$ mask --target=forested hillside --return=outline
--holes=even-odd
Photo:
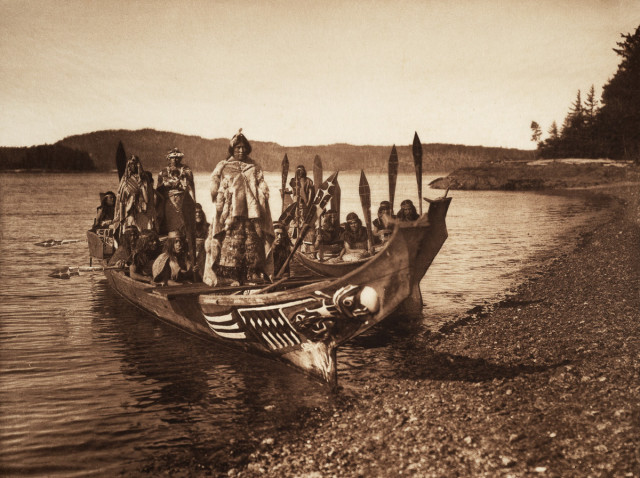
[[[68,137],[57,143],[65,146],[87,152],[99,170],[111,170],[115,168],[115,155],[119,141],[123,143],[127,155],[135,154],[139,156],[145,168],[155,172],[166,165],[165,155],[172,147],[177,147],[185,154],[184,163],[199,172],[211,171],[217,162],[227,157],[228,139],[209,139],[147,129],[134,131],[128,130],[109,130]],[[391,146],[357,146],[345,144],[314,146],[285,147],[275,143],[254,141],[249,138],[253,147],[252,157],[258,161],[265,170],[279,171],[283,155],[287,154],[292,168],[303,163],[310,171],[315,155],[320,155],[325,171],[348,170],[386,171]],[[514,149],[442,144],[424,144],[424,171],[439,172],[452,170],[458,167],[477,165],[488,161],[530,159],[533,152]],[[410,131],[406,145],[397,145],[400,167],[400,171],[413,171],[410,143],[413,136]]]
[[[19,169],[34,170],[32,169],[63,171],[71,170],[80,171],[87,171],[96,170],[95,166],[87,152],[77,150],[58,144],[54,145],[44,145],[28,147],[0,147],[0,170],[14,170]]]

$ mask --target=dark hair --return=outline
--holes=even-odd
[[[242,133],[237,133],[232,139],[229,146],[228,151],[229,155],[233,156],[234,149],[239,143],[243,143],[247,150],[247,154],[251,154],[252,149],[250,143]]]
[[[155,230],[147,229],[141,232],[136,243],[135,248],[135,252],[143,252],[148,249],[149,245],[152,241],[158,241],[158,235]]]

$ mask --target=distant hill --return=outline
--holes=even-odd
[[[178,147],[185,155],[184,162],[197,172],[210,172],[219,161],[227,156],[229,139],[211,139],[149,129],[137,130],[107,130],[66,137],[52,146],[68,148],[87,155],[98,171],[109,171],[115,169],[115,156],[118,143],[122,141],[127,155],[136,154],[141,158],[144,168],[154,173],[166,165],[166,154],[171,148]],[[288,155],[291,173],[298,164],[304,164],[310,173],[315,155],[320,155],[325,171],[362,169],[373,172],[386,172],[391,146],[381,146],[338,144],[315,146],[286,147],[270,142],[253,141],[249,138],[253,149],[252,156],[266,171],[279,171],[284,153]],[[424,172],[448,172],[460,167],[473,166],[492,161],[531,159],[533,152],[514,149],[444,144],[424,144],[423,168]],[[410,143],[413,135],[409,133],[407,144],[397,146],[400,172],[413,172],[413,164]],[[7,163],[15,164],[20,161],[7,160]],[[2,148],[7,149],[25,149],[21,148]]]
[[[64,171],[91,171],[96,169],[94,164],[87,152],[57,144],[55,145],[43,145],[28,147],[0,147],[0,170],[37,170]]]

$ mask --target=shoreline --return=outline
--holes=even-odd
[[[223,476],[449,476],[453,475],[550,476],[638,476],[640,472],[640,274],[640,194],[635,187],[602,187],[604,193],[623,201],[608,220],[583,233],[573,249],[556,256],[498,302],[473,309],[456,322],[443,326],[438,332],[418,338],[412,346],[425,348],[422,360],[409,362],[391,378],[382,378],[359,392],[343,389],[325,409],[302,419],[296,430],[284,429],[276,437],[265,437],[250,446],[234,446],[228,458],[204,465]]]

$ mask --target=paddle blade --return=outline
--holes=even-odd
[[[284,213],[286,205],[286,192],[285,194],[287,183],[288,174],[289,166],[289,162],[286,152],[281,164],[281,187],[282,209],[282,213]]]
[[[416,131],[415,133],[413,142],[412,151],[414,162],[418,191],[418,198],[422,197],[422,158],[423,154],[422,145]],[[419,201],[420,209],[420,214],[422,214],[422,201]]]
[[[398,171],[398,157],[396,147],[397,146],[393,145],[389,159],[388,164],[388,175],[389,195],[389,199],[391,206],[391,210],[394,211],[394,202]]]
[[[316,186],[322,184],[323,180],[323,167],[321,159],[317,154],[314,159],[313,168],[313,179],[314,183]]]
[[[331,200],[331,204],[330,208],[336,211],[337,216],[339,219],[340,215],[341,190],[341,189],[337,179],[337,177],[334,181],[334,191]]]
[[[283,211],[278,220],[287,226],[289,225],[291,221],[295,218],[296,208],[297,204],[292,202],[287,208]]]
[[[119,180],[123,177],[127,163],[127,159],[123,144],[119,141],[116,154],[116,164]]]
[[[371,197],[370,188],[364,172],[362,169],[361,173],[359,185],[359,192],[361,203],[363,208],[369,208],[370,210],[371,204]]]

